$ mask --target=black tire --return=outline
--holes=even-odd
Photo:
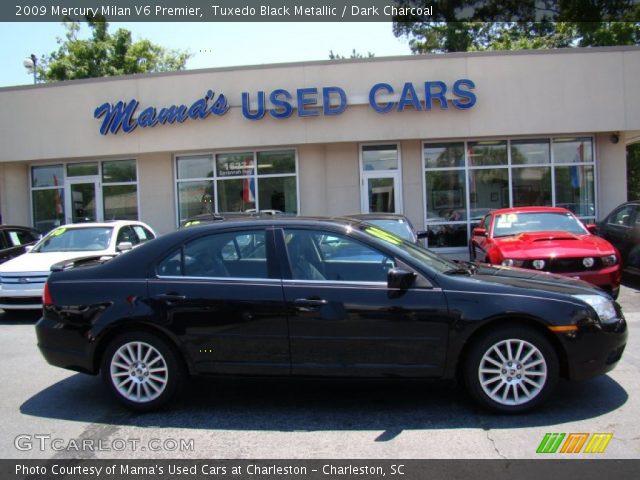
[[[499,413],[523,413],[539,407],[549,396],[557,384],[559,373],[559,364],[556,352],[550,343],[543,335],[528,327],[518,327],[511,326],[499,328],[483,335],[474,341],[466,357],[463,373],[466,387],[471,396],[484,407]],[[507,354],[511,348],[511,357]],[[518,351],[521,344],[522,350]]]
[[[101,362],[101,368],[102,376],[108,388],[118,401],[134,411],[143,412],[154,410],[164,405],[175,395],[184,380],[185,374],[181,361],[173,348],[163,339],[155,335],[145,332],[129,332],[116,337],[111,342],[106,349]],[[130,394],[124,391],[130,389]]]

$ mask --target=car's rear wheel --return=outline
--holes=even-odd
[[[502,413],[522,413],[538,407],[549,395],[556,385],[559,373],[559,367],[557,355],[551,344],[543,335],[529,328],[502,327],[479,338],[471,347],[464,368],[465,383],[469,392],[480,404],[494,411]]]
[[[148,411],[158,408],[168,402],[177,390],[183,378],[183,374],[180,362],[174,350],[163,340],[155,335],[144,332],[131,332],[116,337],[108,346],[103,357],[101,366],[103,378],[109,388],[118,400],[130,408],[137,411]]]

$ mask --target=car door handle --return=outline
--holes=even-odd
[[[300,299],[295,299],[293,302],[296,307],[302,310],[309,311],[320,307],[328,304],[328,301],[324,299],[314,298],[302,298]]]
[[[160,301],[171,302],[175,302],[187,299],[185,295],[175,294],[167,293],[169,294],[160,294],[153,296],[154,299]]]

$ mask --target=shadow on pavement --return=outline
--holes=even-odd
[[[145,414],[131,413],[112,399],[99,378],[78,374],[52,385],[21,404],[20,410],[24,415],[111,425],[121,425],[142,427],[187,428],[214,430],[319,431],[383,430],[377,441],[389,441],[405,430],[459,428],[516,428],[552,425],[598,417],[621,407],[628,399],[627,391],[607,375],[580,384],[561,381],[555,393],[545,407],[531,414],[516,416],[493,415],[477,407],[460,388],[438,382],[399,381],[282,379],[202,379],[190,382],[177,400],[167,410]]]

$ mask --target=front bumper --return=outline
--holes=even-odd
[[[565,348],[567,361],[567,375],[570,380],[583,380],[602,375],[614,369],[622,357],[628,338],[628,331],[626,322],[624,318],[620,318],[615,324],[607,325],[593,324],[586,326],[581,326],[578,332],[558,334]]]
[[[616,266],[607,267],[600,270],[575,272],[573,273],[557,273],[560,275],[585,281],[601,288],[611,293],[615,291],[619,290],[621,281],[622,274],[619,265],[614,265]]]
[[[0,309],[9,310],[13,310],[42,309],[42,298],[46,276],[40,273],[36,273],[29,275],[28,273],[19,275],[15,274],[3,274],[0,285]]]

